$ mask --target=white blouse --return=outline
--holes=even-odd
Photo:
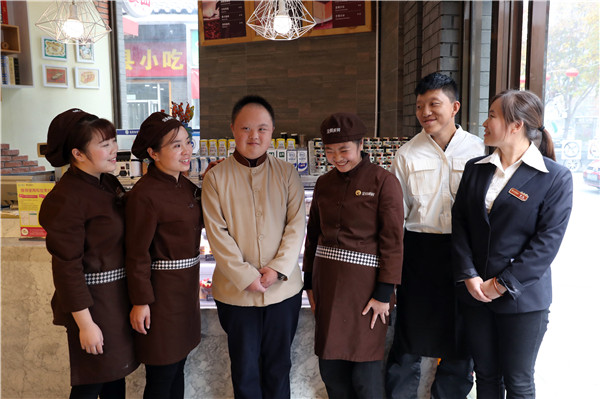
[[[530,144],[529,148],[525,152],[521,158],[511,165],[504,169],[500,159],[500,151],[498,148],[489,156],[475,163],[480,164],[490,163],[496,166],[496,170],[493,177],[485,198],[485,205],[488,213],[490,212],[496,198],[522,163],[524,163],[544,173],[548,173],[542,155],[534,144]]]

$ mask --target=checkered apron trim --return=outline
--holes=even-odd
[[[379,257],[376,255],[357,252],[349,250],[317,245],[316,256],[337,261],[356,264],[373,267],[379,267]]]
[[[95,285],[108,283],[116,281],[122,279],[126,277],[126,273],[125,268],[116,269],[104,272],[92,273],[85,273],[84,275],[87,285]]]
[[[197,264],[200,260],[200,255],[196,256],[196,257],[192,258],[176,260],[160,260],[152,262],[151,267],[152,270],[175,270],[187,268],[191,267]]]

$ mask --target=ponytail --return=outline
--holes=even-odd
[[[541,138],[540,143],[538,147],[542,155],[556,161],[554,146],[552,139],[550,135],[546,129],[542,125],[539,129],[541,133]]]

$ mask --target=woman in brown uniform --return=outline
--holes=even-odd
[[[117,149],[115,128],[112,123],[78,109],[71,109],[56,116],[49,126],[46,159],[56,168],[70,163],[70,167],[42,203],[39,219],[47,233],[46,246],[52,257],[52,269],[55,288],[52,304],[54,324],[66,326],[71,368],[71,398],[125,398],[125,377],[138,367],[134,354],[132,331],[127,317],[131,307],[128,299],[124,265],[124,218],[122,200],[124,191],[117,178],[110,174],[115,168]]]
[[[199,275],[199,252],[200,236],[203,225],[199,188],[180,173],[189,170],[192,143],[187,131],[179,121],[162,112],[155,112],[143,122],[132,147],[132,153],[139,159],[151,158],[147,174],[142,177],[128,194],[126,208],[126,242],[127,256],[126,263],[130,299],[134,306],[130,316],[131,324],[136,331],[135,346],[137,359],[146,365],[146,383],[144,398],[184,398],[184,367],[187,355],[200,343]]]
[[[319,359],[320,372],[330,398],[384,398],[383,362],[389,310],[394,301],[393,293],[394,285],[400,283],[402,266],[403,206],[401,185],[395,176],[369,161],[369,156],[362,152],[362,140],[366,132],[366,125],[354,114],[337,113],[322,121],[321,130],[327,160],[337,168],[317,179],[309,216],[304,256],[305,285],[316,319],[315,352]]]

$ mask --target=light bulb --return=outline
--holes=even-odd
[[[288,14],[280,14],[275,16],[273,24],[273,27],[276,32],[282,35],[287,34],[290,30],[292,26],[292,21]]]
[[[84,31],[84,27],[82,23],[77,19],[72,19],[68,18],[64,23],[62,29],[65,35],[71,38],[79,38],[83,36]]]
[[[70,14],[68,19],[64,23],[62,27],[62,31],[67,37],[76,39],[82,37],[84,33],[84,27],[82,22],[78,19],[77,14],[77,7],[74,2],[70,7]]]

